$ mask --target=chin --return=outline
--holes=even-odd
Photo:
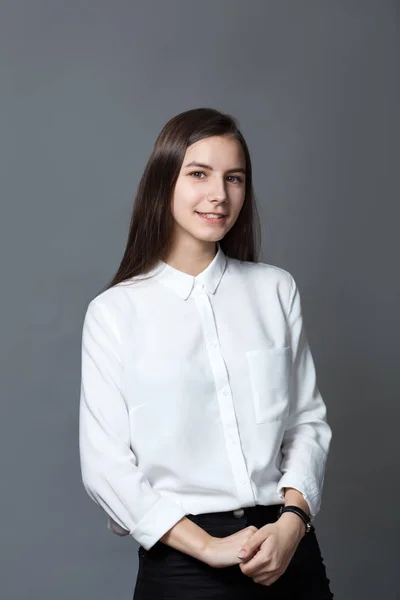
[[[205,242],[217,242],[219,241],[225,236],[226,232],[220,233],[222,232],[216,233],[218,232],[213,233],[209,233],[208,235],[197,234],[199,235],[193,234],[193,235],[197,240]]]

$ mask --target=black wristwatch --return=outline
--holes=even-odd
[[[311,519],[307,513],[300,508],[296,506],[293,505],[287,506],[282,505],[278,512],[278,518],[285,512],[292,512],[298,515],[303,521],[305,525],[306,529],[306,533],[310,532],[312,528]]]

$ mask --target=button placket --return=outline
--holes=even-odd
[[[206,340],[206,348],[208,353],[216,387],[220,410],[221,420],[223,427],[227,451],[238,492],[243,503],[251,502],[255,500],[244,457],[241,447],[240,439],[227,370],[221,351],[211,303],[206,292],[201,291],[194,298],[201,317]]]

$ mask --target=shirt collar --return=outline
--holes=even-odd
[[[190,295],[195,284],[203,284],[206,291],[210,293],[214,294],[220,282],[226,267],[227,259],[219,243],[217,241],[217,253],[212,261],[201,273],[196,276],[190,275],[175,268],[161,260],[158,263],[154,277],[164,285],[168,287],[186,301]]]

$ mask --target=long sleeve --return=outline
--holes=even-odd
[[[290,409],[281,449],[283,457],[280,469],[283,474],[278,484],[278,494],[284,499],[283,489],[291,487],[296,489],[302,493],[309,506],[312,519],[316,516],[320,509],[326,462],[332,435],[332,431],[326,420],[326,407],[317,386],[314,362],[306,336],[303,320],[300,295],[293,277],[291,275],[291,292],[288,315],[288,323],[292,353],[292,376],[290,384]]]
[[[84,487],[91,499],[97,503],[118,526],[126,530],[148,551],[159,539],[185,515],[183,507],[153,490],[148,480],[137,466],[137,459],[130,446],[129,414],[123,391],[123,378],[122,341],[116,318],[100,300],[93,300],[87,308],[82,331],[81,380],[79,419],[79,445],[82,479]]]

